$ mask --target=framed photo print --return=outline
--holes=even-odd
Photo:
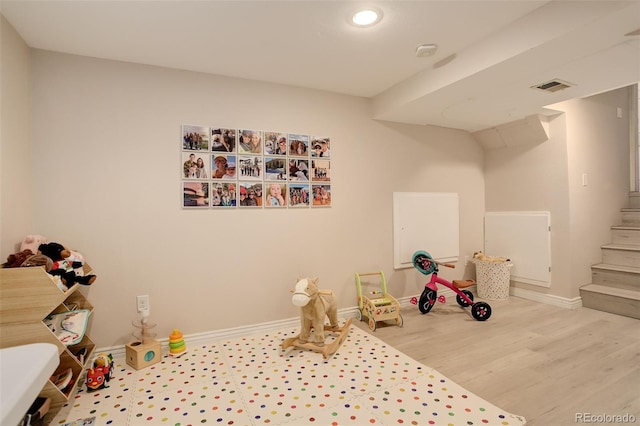
[[[209,151],[209,127],[189,125],[182,125],[182,149],[192,151]]]
[[[182,183],[183,191],[183,207],[204,208],[209,208],[209,182],[186,181]]]
[[[208,153],[182,152],[182,158],[183,162],[182,171],[183,179],[208,179],[208,173],[210,170]]]
[[[286,155],[286,140],[287,136],[283,133],[270,131],[264,131],[264,149],[263,151],[265,155]],[[284,145],[282,149],[279,149],[279,141],[283,141]]]
[[[288,183],[289,197],[289,207],[309,207],[309,200],[310,196],[309,191],[309,183]]]
[[[261,207],[263,201],[258,202],[256,192],[256,184],[253,182],[239,182],[239,201],[238,206],[241,208],[254,208]]]
[[[226,152],[231,153],[236,152],[237,139],[236,138],[236,129],[218,128],[211,128],[211,151],[218,152]]]
[[[288,154],[291,156],[299,156],[301,157],[308,156],[309,148],[309,135],[289,134],[288,138],[289,138]]]
[[[273,182],[268,184],[266,188],[266,192],[264,195],[264,206],[270,208],[272,207],[277,208],[282,208],[286,207],[287,193],[287,184]]]
[[[236,166],[236,155],[215,154],[211,156],[212,167],[211,174],[211,179],[223,179],[228,180],[230,179],[235,180],[237,167]]]
[[[240,155],[238,158],[239,175],[240,179],[245,179],[262,180],[264,175],[263,170],[263,156],[251,155],[250,156],[244,155]]]
[[[273,153],[272,155],[285,156],[287,153],[288,142],[288,138],[286,134],[279,134],[277,139],[277,143]]]
[[[286,158],[282,157],[265,157],[264,160],[265,172],[264,179],[268,181],[283,181],[287,180],[287,171],[286,166],[287,162]]]
[[[331,180],[330,167],[330,161],[322,159],[311,159],[311,180],[315,182],[318,181],[324,182],[328,182]]]
[[[313,198],[312,205],[318,207],[327,207],[331,206],[331,186],[327,184],[312,184],[312,188]]]
[[[313,136],[311,139],[311,158],[330,158],[330,137],[325,137]]]
[[[262,154],[262,132],[257,130],[248,130],[238,130],[239,135],[238,154]]]
[[[236,190],[237,184],[224,181],[220,181],[216,183],[212,183],[211,196],[210,195],[211,202],[211,206],[215,208],[227,208],[236,207],[237,200],[236,199]]]
[[[309,169],[308,165],[309,161],[308,159],[290,158],[289,161],[289,170],[288,179],[291,181],[309,181]]]

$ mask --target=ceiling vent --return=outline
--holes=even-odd
[[[561,80],[556,79],[531,87],[537,89],[549,92],[556,92],[573,86],[573,84]]]

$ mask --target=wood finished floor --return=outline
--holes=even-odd
[[[493,312],[491,318],[485,322],[474,321],[468,310],[459,307],[453,297],[448,297],[446,305],[438,303],[429,314],[422,315],[415,304],[401,308],[405,325],[401,328],[391,323],[379,322],[372,334],[427,366],[432,367],[470,391],[509,412],[524,416],[530,426],[573,425],[582,423],[575,417],[583,413],[593,415],[630,415],[635,417],[633,424],[640,424],[640,320],[615,315],[586,308],[571,310],[514,297],[504,301],[489,301]],[[367,323],[354,320],[356,326],[370,331]],[[604,424],[619,424],[610,420]]]

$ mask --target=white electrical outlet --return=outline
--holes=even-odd
[[[149,313],[150,308],[149,297],[148,295],[140,295],[136,297],[137,305],[137,312],[144,315],[148,315]]]

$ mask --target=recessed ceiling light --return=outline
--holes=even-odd
[[[370,26],[375,24],[380,21],[382,17],[382,13],[376,10],[370,9],[366,9],[357,12],[352,15],[351,21],[354,25],[362,27]]]

